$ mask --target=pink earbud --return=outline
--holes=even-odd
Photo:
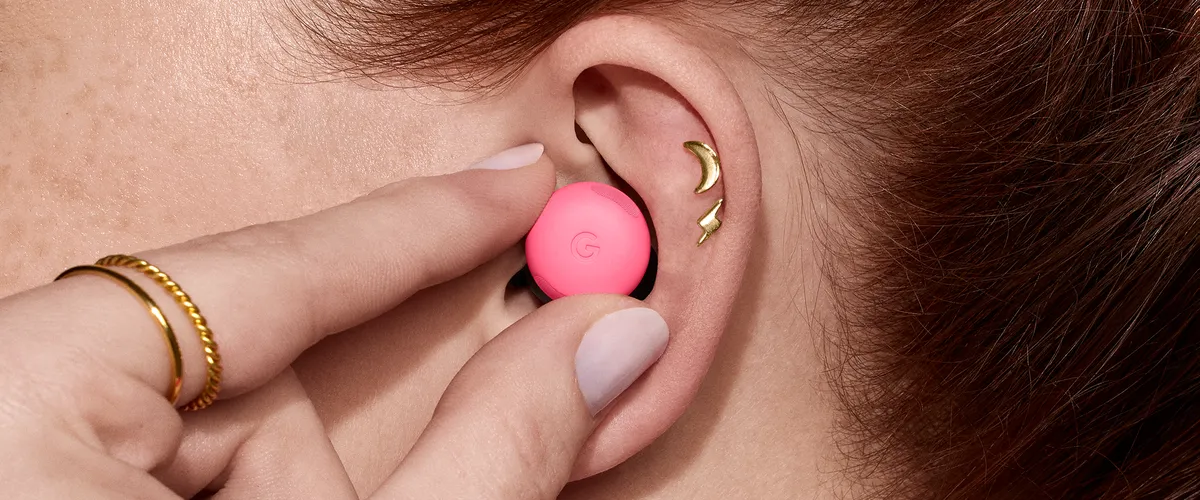
[[[651,248],[648,224],[634,201],[618,189],[601,183],[581,182],[565,186],[554,193],[528,235],[525,246],[529,270],[536,284],[551,300],[570,295],[595,293],[631,294],[645,275],[650,256]]]

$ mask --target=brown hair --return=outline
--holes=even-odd
[[[844,444],[854,470],[880,497],[1183,498],[1200,494],[1200,121],[1200,28],[1195,17],[1200,2],[1179,0],[995,0],[948,2],[914,0],[710,2],[742,5],[772,21],[757,37],[791,37],[796,43],[825,43],[820,88],[840,96],[842,126],[879,153],[855,158],[862,171],[857,198],[846,202],[858,229],[846,236],[850,254],[833,262],[831,274],[840,286],[842,313],[836,328],[844,350],[831,360],[832,378],[844,405]],[[509,75],[562,32],[589,15],[640,9],[650,2],[627,0],[422,1],[330,0],[318,2],[320,17],[307,16],[311,35],[338,70],[375,77],[397,72],[447,80],[473,74],[481,82]]]

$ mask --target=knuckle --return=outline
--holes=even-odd
[[[27,350],[29,354],[0,370],[0,388],[5,395],[0,401],[0,427],[57,429],[73,439],[101,448],[113,456],[135,466],[148,468],[169,458],[174,451],[173,443],[182,431],[182,422],[177,418],[154,418],[158,425],[147,427],[141,419],[177,415],[157,390],[124,373],[121,369],[94,355],[96,350],[67,340],[49,355],[14,345],[15,350]],[[113,414],[110,410],[116,406],[130,411]]]
[[[92,351],[65,341],[56,348],[51,356],[38,352],[40,346],[19,342],[7,347],[11,353],[22,353],[0,368],[0,378],[5,396],[0,403],[0,415],[7,420],[18,420],[26,418],[38,419],[47,414],[60,414],[67,418],[76,418],[79,408],[77,403],[94,397],[111,386],[102,383],[110,377],[96,377],[97,369],[105,366]]]

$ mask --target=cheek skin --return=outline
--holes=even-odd
[[[352,83],[295,83],[314,71],[288,56],[280,49],[280,30],[264,20],[282,18],[270,2],[232,2],[214,9],[210,2],[188,1],[141,5],[86,0],[25,5],[0,22],[0,32],[14,34],[6,44],[0,80],[0,137],[8,147],[0,150],[0,230],[8,243],[0,249],[0,296],[43,283],[61,269],[112,251],[137,251],[260,222],[298,216],[354,198],[393,180],[452,171],[500,145],[494,124],[502,121],[494,107],[438,103],[452,97],[426,90],[371,89]],[[258,19],[264,22],[230,23],[230,19]],[[468,146],[460,137],[474,137]]]

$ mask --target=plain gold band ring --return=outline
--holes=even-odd
[[[143,302],[149,313],[159,326],[171,354],[171,382],[164,396],[173,406],[177,401],[181,392],[183,367],[181,351],[173,329],[160,308],[150,296],[143,289],[130,279],[123,275],[108,268],[92,265],[84,265],[68,269],[55,278],[56,281],[75,275],[90,274],[101,276],[109,279],[119,284]]]

